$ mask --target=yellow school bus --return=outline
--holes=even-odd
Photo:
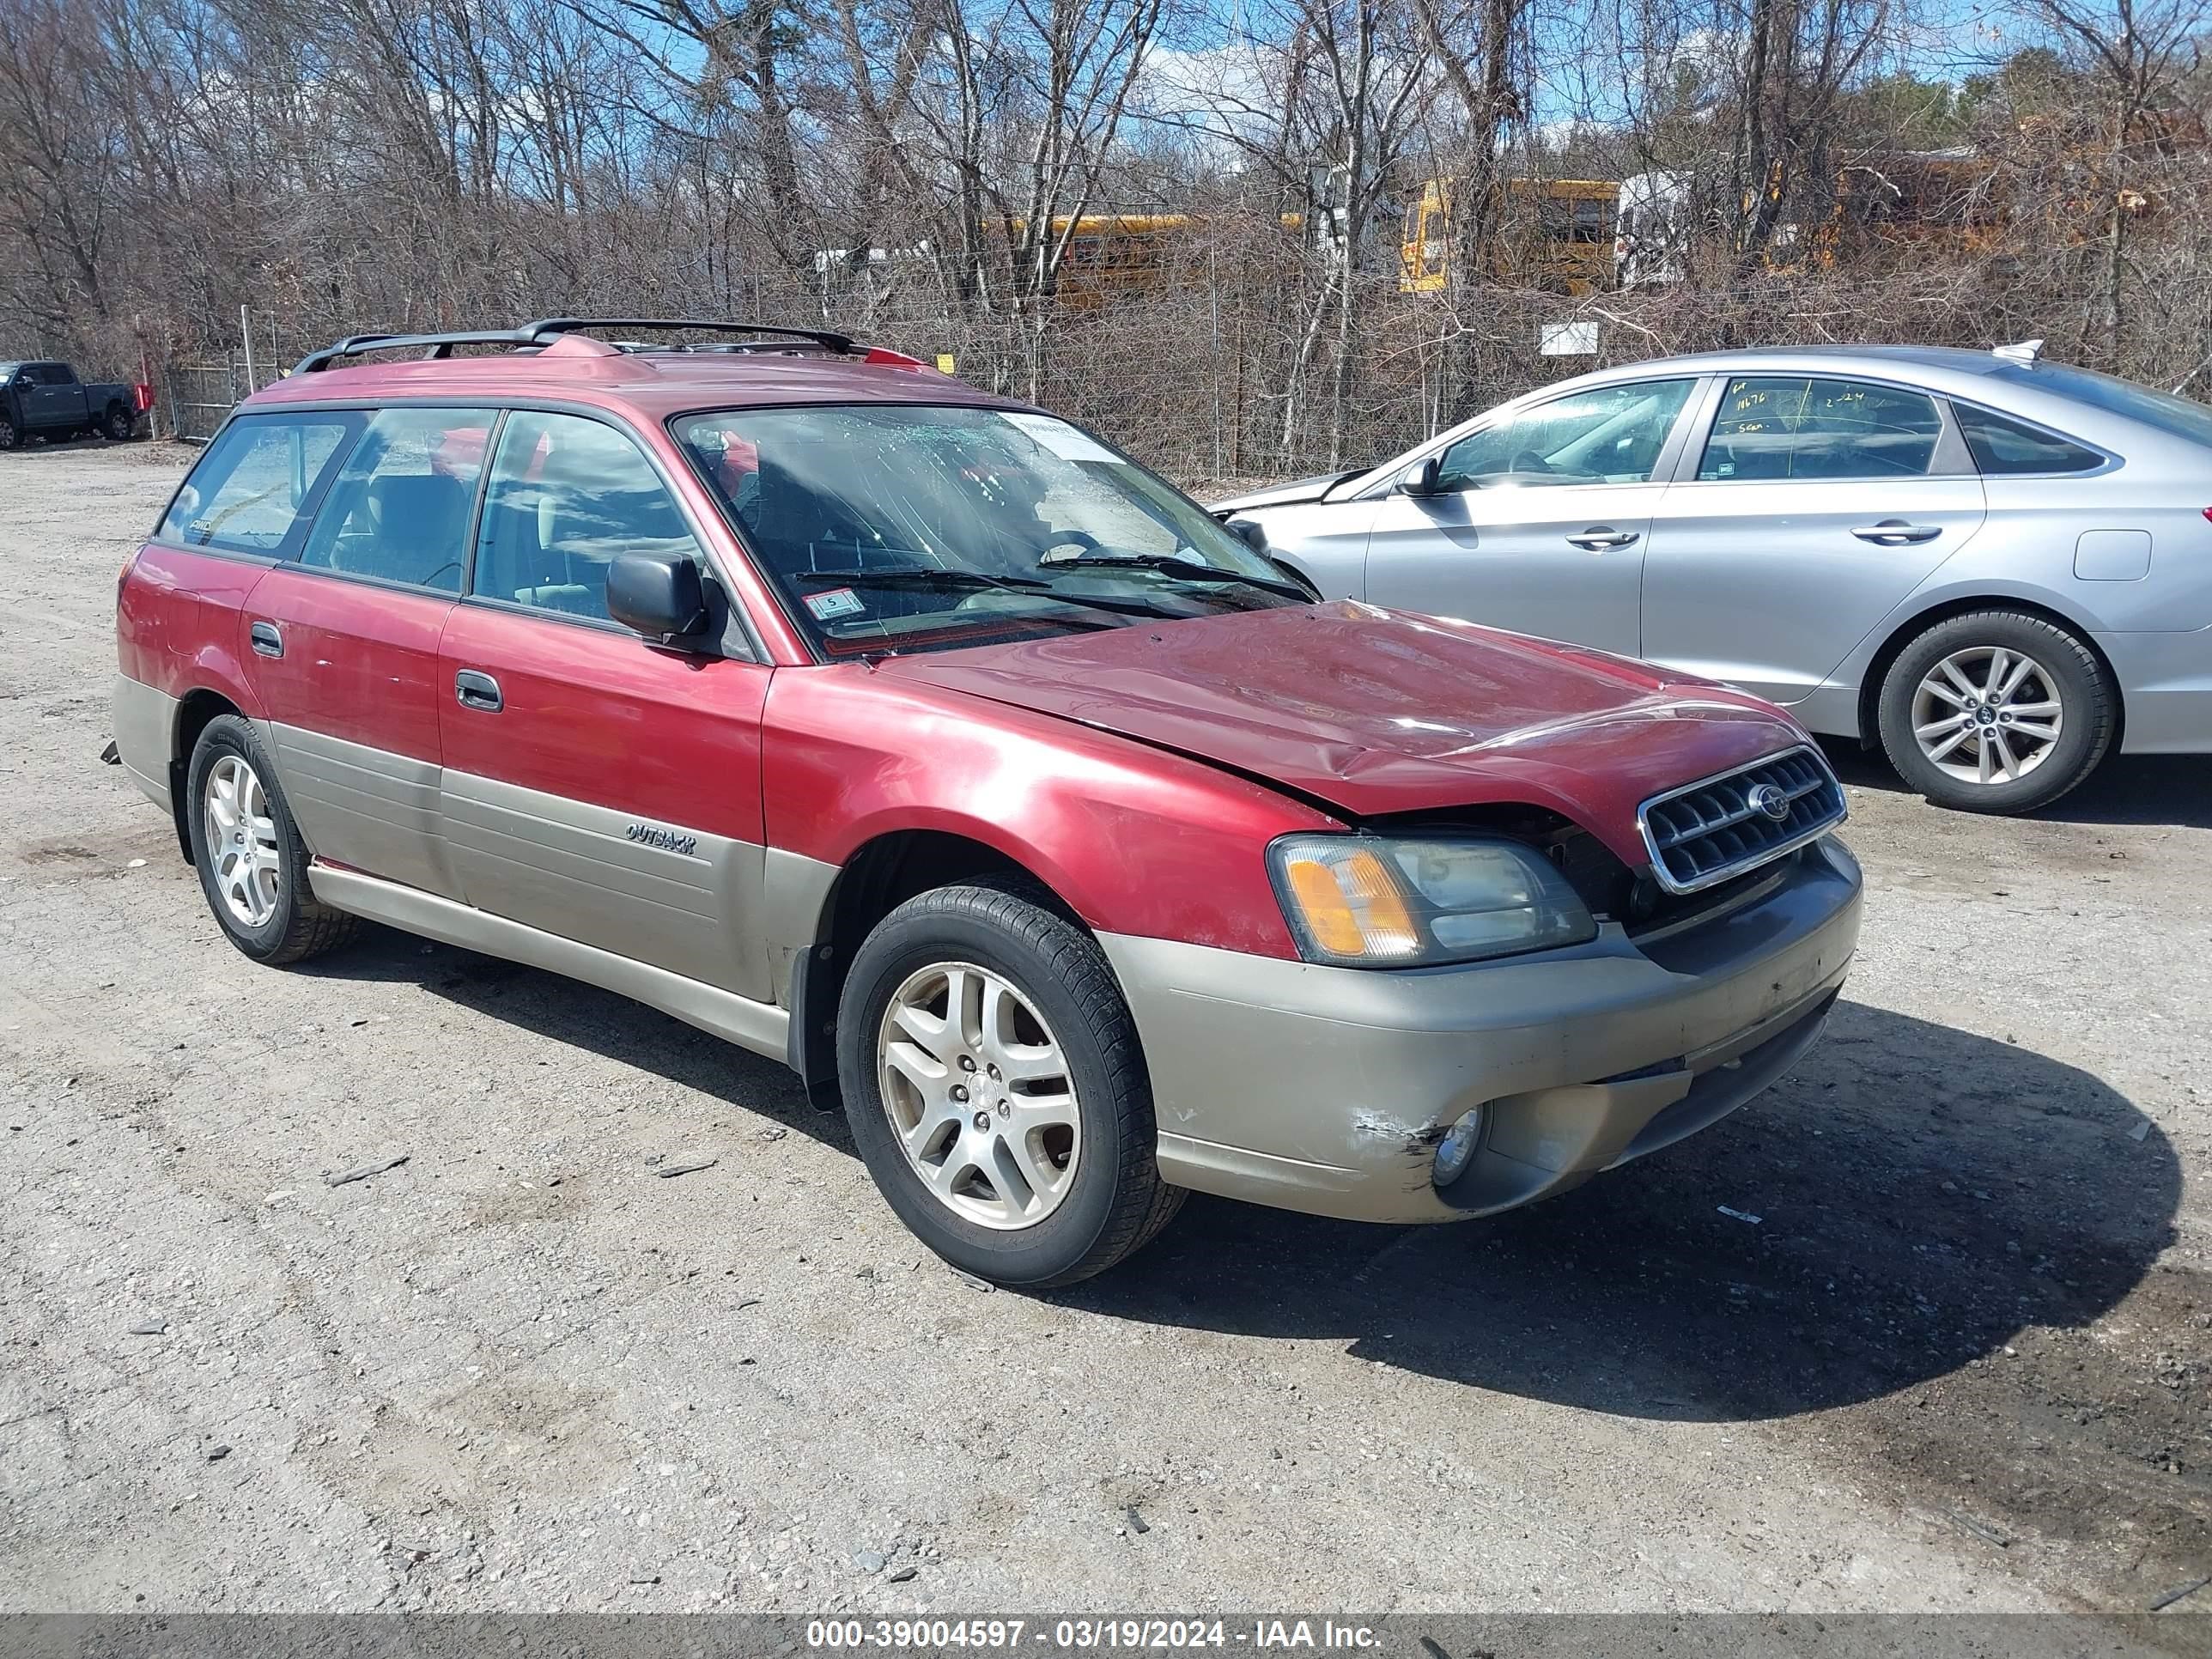
[[[1583,295],[1611,284],[1613,272],[1615,224],[1620,187],[1617,181],[1514,178],[1505,180],[1496,228],[1485,255],[1485,275],[1552,293]],[[1400,290],[1410,293],[1440,293],[1449,281],[1451,180],[1433,177],[1421,182],[1418,198],[1407,210],[1401,253]]]

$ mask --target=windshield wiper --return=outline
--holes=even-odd
[[[935,588],[943,591],[1002,591],[1045,599],[1060,605],[1129,616],[1183,620],[1189,613],[1136,598],[1080,596],[1059,592],[1053,583],[1037,578],[1001,575],[970,570],[920,567],[890,567],[886,568],[817,570],[794,573],[792,580],[809,584],[836,582],[860,586]]]
[[[1048,561],[1045,568],[1058,569],[1074,568],[1115,568],[1153,570],[1187,580],[1212,585],[1242,585],[1304,604],[1311,602],[1311,595],[1291,583],[1193,562],[1173,555],[1128,553],[1084,553]]]
[[[819,569],[794,573],[791,580],[805,584],[835,583],[885,587],[920,586],[973,591],[995,590],[1024,592],[1048,592],[1053,584],[1036,578],[997,575],[976,571],[933,567],[888,567],[877,569]]]

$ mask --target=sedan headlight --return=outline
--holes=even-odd
[[[1532,848],[1509,841],[1471,838],[1408,838],[1302,834],[1279,837],[1267,848],[1271,874],[1292,933],[1307,960],[1340,965],[1408,967],[1462,962],[1587,942],[1597,931],[1589,911],[1563,876]]]

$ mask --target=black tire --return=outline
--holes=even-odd
[[[109,405],[98,428],[110,441],[118,442],[129,441],[134,434],[137,424],[136,414],[119,403]]]
[[[1135,1026],[1102,951],[1089,933],[1051,906],[1042,889],[981,882],[933,890],[902,903],[878,926],[857,952],[843,991],[836,1028],[840,1085],[855,1143],[885,1200],[915,1235],[953,1267],[999,1285],[1032,1291],[1067,1285],[1106,1270],[1156,1237],[1180,1207],[1184,1192],[1161,1181],[1156,1161],[1157,1134],[1149,1082]],[[969,963],[1002,976],[1033,1004],[1061,1047],[1076,1095],[1082,1146],[1066,1194],[1044,1218],[1015,1231],[994,1229],[957,1214],[924,1184],[899,1143],[885,1109],[878,1073],[877,1037],[892,997],[911,975],[939,963]]]
[[[211,720],[198,739],[187,773],[185,813],[194,861],[210,910],[230,941],[252,960],[272,966],[300,962],[349,942],[358,932],[358,919],[318,902],[307,880],[310,855],[289,810],[271,762],[249,721],[234,714]],[[273,908],[258,927],[235,914],[222,890],[221,861],[224,848],[210,848],[205,803],[211,777],[226,757],[234,757],[251,769],[265,797],[277,863]]]
[[[1879,727],[1885,754],[1904,781],[1933,804],[1957,810],[1994,814],[2021,813],[2047,805],[2075,788],[2095,769],[2110,746],[2118,723],[2118,699],[2102,663],[2081,640],[2056,623],[2020,612],[1994,609],[1954,617],[1929,628],[1908,644],[1892,664],[1880,690]],[[1914,730],[1914,701],[1922,681],[1949,656],[1992,647],[2029,657],[2048,680],[2047,690],[2060,705],[2059,734],[2033,768],[2009,781],[1981,782],[1954,776],[1923,752]]]
[[[0,452],[15,450],[20,447],[21,434],[12,420],[4,416],[0,416]]]

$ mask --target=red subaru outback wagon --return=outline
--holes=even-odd
[[[206,450],[119,583],[116,746],[137,785],[171,811],[219,927],[252,958],[289,963],[343,942],[362,917],[605,986],[796,1068],[819,1103],[840,1100],[871,1175],[912,1231],[956,1266],[1011,1285],[1060,1285],[1102,1270],[1157,1233],[1189,1189],[1371,1221],[1443,1221],[1519,1206],[1695,1133],[1767,1086],[1814,1041],[1855,950],[1861,880],[1832,830],[1844,802],[1822,755],[1784,714],[1748,696],[1590,650],[1351,603],[1317,604],[1297,576],[1115,449],[1069,423],[838,336],[745,325],[552,320],[482,335],[355,337],[245,402]]]

